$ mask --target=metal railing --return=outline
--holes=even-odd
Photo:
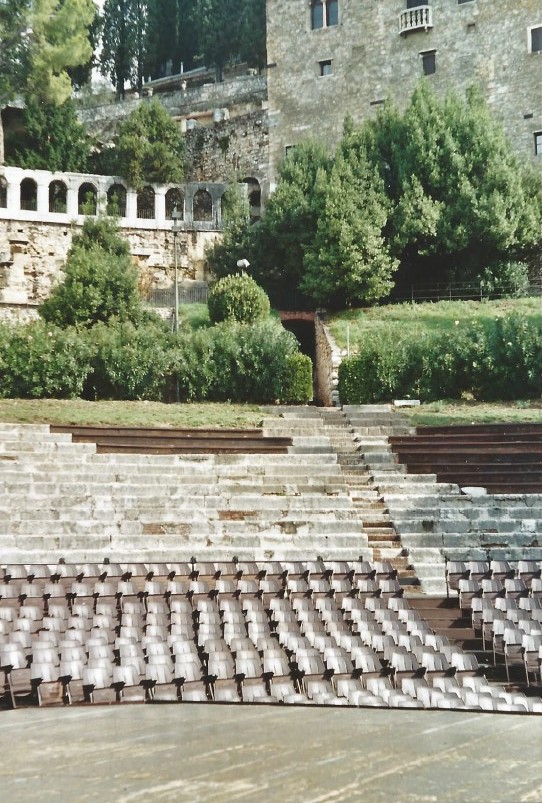
[[[179,304],[202,303],[206,303],[208,296],[208,285],[204,282],[196,282],[192,283],[179,283]],[[149,306],[157,308],[174,308],[175,304],[175,295],[174,286],[167,288],[153,289],[145,296],[145,303]]]
[[[492,288],[483,282],[461,283],[446,283],[431,285],[413,284],[408,288],[397,288],[383,303],[402,301],[422,302],[427,301],[458,300],[487,300],[514,297],[521,297],[542,296],[542,280],[531,284],[520,292],[513,286],[500,285],[496,288]]]

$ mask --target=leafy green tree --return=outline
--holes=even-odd
[[[223,236],[221,240],[216,241],[206,253],[207,265],[212,274],[219,279],[238,271],[237,262],[242,259],[247,259],[247,253],[251,253],[250,238],[250,208],[246,194],[242,192],[241,186],[234,182],[227,189],[223,196],[222,203]]]
[[[217,81],[222,81],[224,68],[228,62],[235,58],[239,58],[240,48],[241,16],[239,12],[239,0],[196,0],[196,18],[199,34],[200,51],[205,64],[209,67],[215,66]]]
[[[242,61],[246,61],[250,66],[255,67],[260,71],[265,67],[266,61],[266,0],[245,0],[241,5],[240,34],[240,56]]]
[[[401,117],[393,108],[384,112],[374,121],[366,124],[371,142],[371,155],[383,178],[392,207],[387,233],[393,252],[401,261],[401,274],[411,279],[439,282],[452,278],[469,279],[478,277],[485,266],[518,256],[540,239],[541,222],[540,205],[529,186],[533,179],[527,179],[507,140],[500,124],[494,119],[478,91],[470,89],[465,100],[450,92],[443,102],[438,99],[425,81],[414,92],[411,102]]]
[[[99,322],[106,322],[113,317],[121,321],[139,322],[143,317],[142,305],[137,285],[137,271],[132,261],[127,242],[120,237],[115,223],[108,219],[87,219],[79,236],[75,236],[67,258],[64,281],[55,288],[49,297],[40,307],[40,315],[46,321],[61,327],[75,326],[87,328]]]
[[[177,125],[159,101],[155,99],[139,105],[120,126],[113,151],[109,153],[109,158],[119,175],[123,176],[134,188],[139,189],[147,182],[182,182],[184,175],[184,148],[182,136]]]
[[[280,170],[278,187],[268,202],[265,214],[261,222],[252,227],[250,248],[247,248],[247,257],[251,263],[250,273],[266,289],[273,301],[277,302],[299,291],[303,275],[303,262],[305,253],[312,244],[316,235],[318,222],[324,210],[326,189],[333,161],[323,146],[316,142],[308,141],[295,147],[288,154]]]
[[[92,0],[5,0],[0,5],[0,109],[17,94],[49,103],[63,104],[71,94],[72,86],[68,70],[88,62],[93,54],[89,39],[89,28],[96,12]],[[0,164],[4,158],[2,125],[0,115]]]
[[[326,189],[323,213],[318,219],[316,236],[304,255],[301,287],[316,303],[336,306],[377,300],[389,293],[393,286],[392,278],[398,263],[390,255],[388,246],[383,237],[383,230],[388,219],[389,207],[382,181],[375,168],[368,160],[363,136],[352,136],[346,139],[333,167]]]
[[[185,70],[193,68],[194,58],[197,53],[198,43],[198,33],[197,26],[194,20],[194,14],[197,7],[191,0],[148,0],[148,20],[145,45],[145,71],[154,78],[166,76],[167,66],[171,66],[171,73],[176,74],[180,72],[182,63]]]
[[[73,101],[69,98],[60,106],[30,98],[23,111],[23,133],[11,139],[7,136],[6,147],[6,163],[26,168],[59,171],[86,172],[90,146],[90,139],[77,118]]]
[[[89,39],[89,30],[95,15],[95,7],[92,0],[34,0],[30,20],[32,31],[32,43],[30,57],[30,73],[26,90],[29,95],[52,102],[62,104],[72,92],[72,84],[67,68],[84,64],[89,61],[92,55],[92,49]]]
[[[145,53],[145,41],[147,21],[147,9],[146,0],[105,0],[102,17],[102,47],[100,59],[100,68],[103,75],[109,77],[115,86],[118,100],[124,98],[126,81],[140,90],[142,85]]]

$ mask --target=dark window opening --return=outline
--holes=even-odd
[[[67,209],[67,188],[65,183],[59,180],[52,181],[49,186],[49,213],[66,213]]]
[[[534,149],[535,155],[539,156],[542,155],[542,131],[534,133]]]
[[[78,215],[96,215],[97,209],[97,189],[92,183],[86,182],[79,187],[78,194]]]
[[[32,178],[26,178],[22,180],[20,187],[20,209],[27,211],[37,211],[37,184]]]
[[[201,189],[196,192],[193,201],[193,217],[194,221],[208,222],[213,220],[212,200],[211,195],[205,190]]]
[[[126,215],[126,188],[120,184],[114,184],[107,190],[107,214],[112,216],[125,217]]]
[[[320,76],[328,76],[333,74],[332,66],[332,60],[324,60],[319,62]]]
[[[155,213],[155,193],[153,188],[149,186],[145,186],[137,195],[137,218],[142,219],[154,219]]]
[[[429,75],[436,73],[436,52],[429,52],[427,53],[421,53],[422,59],[423,75]]]
[[[542,26],[531,28],[531,52],[542,52]]]
[[[173,188],[168,190],[165,197],[166,211],[166,219],[173,219],[173,212],[175,211],[178,220],[184,220],[184,214],[185,198],[183,192],[177,188]]]

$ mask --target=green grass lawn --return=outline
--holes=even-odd
[[[265,412],[256,405],[224,404],[215,403],[171,404],[144,402],[61,400],[0,400],[0,421],[18,423],[94,424],[153,427],[151,426],[245,428],[259,427]],[[447,402],[441,401],[404,410],[413,425],[424,424],[531,422],[542,423],[542,400],[526,402],[506,403]]]
[[[452,331],[461,324],[475,321],[482,324],[511,312],[516,312],[527,317],[541,318],[542,314],[542,298],[533,298],[489,300],[480,302],[470,301],[443,301],[432,303],[418,304],[404,303],[345,311],[330,317],[329,328],[337,344],[342,348],[346,348],[349,328],[350,350],[355,351],[356,345],[367,332],[386,331],[403,335],[407,328],[411,330],[413,335],[422,328],[432,331]]]
[[[490,403],[466,401],[440,401],[424,404],[414,408],[408,408],[404,410],[412,425],[432,425],[502,423],[535,423],[542,424],[542,400],[532,400],[514,402]]]
[[[94,424],[155,427],[163,426],[188,427],[250,428],[259,426],[263,417],[261,409],[255,405],[206,403],[196,404],[169,404],[141,401],[103,401],[63,400],[14,400],[0,399],[0,421],[22,423]]]

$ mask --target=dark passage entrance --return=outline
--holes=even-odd
[[[314,313],[306,312],[281,312],[280,314],[282,323],[285,329],[293,333],[299,342],[301,352],[310,357],[313,365],[313,392],[315,391],[314,382],[316,359],[316,345],[315,334]]]

